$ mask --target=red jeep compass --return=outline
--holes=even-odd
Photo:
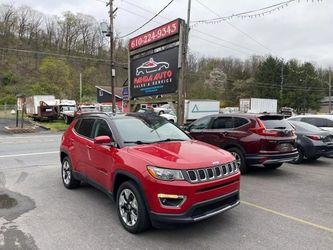
[[[62,167],[62,177],[65,187],[71,189],[79,186],[81,181],[87,182],[110,195],[115,201],[120,220],[125,229],[132,233],[137,233],[147,229],[150,224],[155,225],[163,223],[185,223],[198,221],[228,210],[239,204],[240,174],[233,156],[228,152],[202,142],[192,140],[182,131],[165,119],[154,114],[140,113],[114,116],[102,113],[81,114],[73,121],[63,136],[60,151]]]

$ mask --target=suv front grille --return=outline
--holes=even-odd
[[[186,170],[185,173],[185,179],[190,182],[192,183],[203,182],[207,181],[214,180],[231,175],[238,172],[238,170],[236,162],[231,162],[226,164],[200,169]]]

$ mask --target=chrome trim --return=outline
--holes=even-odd
[[[184,204],[187,199],[187,196],[183,195],[178,195],[182,200],[180,204],[176,206],[168,206],[163,204],[160,197],[157,197],[161,206],[161,207],[170,209],[174,208],[175,209],[179,208]],[[167,199],[171,199],[173,198],[169,198]]]
[[[218,179],[225,177],[230,176],[238,172],[238,168],[236,163],[234,161],[224,164],[207,167],[208,168],[192,169],[184,170],[183,172],[186,180],[191,183],[205,182]],[[193,172],[196,179],[191,179],[189,173],[191,173]],[[212,170],[213,176],[209,177],[208,170]],[[217,175],[216,169],[218,168],[221,174]],[[200,176],[201,170],[204,176],[202,179]],[[222,170],[225,169],[225,172]]]
[[[239,205],[240,204],[240,200],[237,201],[237,202],[233,204],[223,208],[217,211],[214,211],[214,212],[198,217],[192,219],[195,221],[199,221],[213,216],[226,211],[235,207]]]

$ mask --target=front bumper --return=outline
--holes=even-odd
[[[160,223],[172,224],[181,223],[190,223],[202,220],[221,213],[226,211],[235,207],[240,204],[239,195],[239,190],[233,192],[216,198],[193,204],[185,213],[179,214],[168,214],[152,212],[150,213],[150,217],[153,224],[157,222]]]
[[[292,152],[279,154],[266,154],[248,155],[246,156],[246,160],[247,164],[252,165],[266,165],[278,163],[291,162],[294,160],[296,160],[298,156],[298,152],[296,151]]]

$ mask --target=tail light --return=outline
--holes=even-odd
[[[259,118],[256,118],[257,124],[258,122],[259,127],[253,128],[251,128],[248,130],[259,135],[266,136],[278,136],[278,132],[276,131],[267,131],[266,128],[263,123]]]
[[[320,136],[314,135],[306,135],[306,137],[312,140],[321,140],[322,138]]]

